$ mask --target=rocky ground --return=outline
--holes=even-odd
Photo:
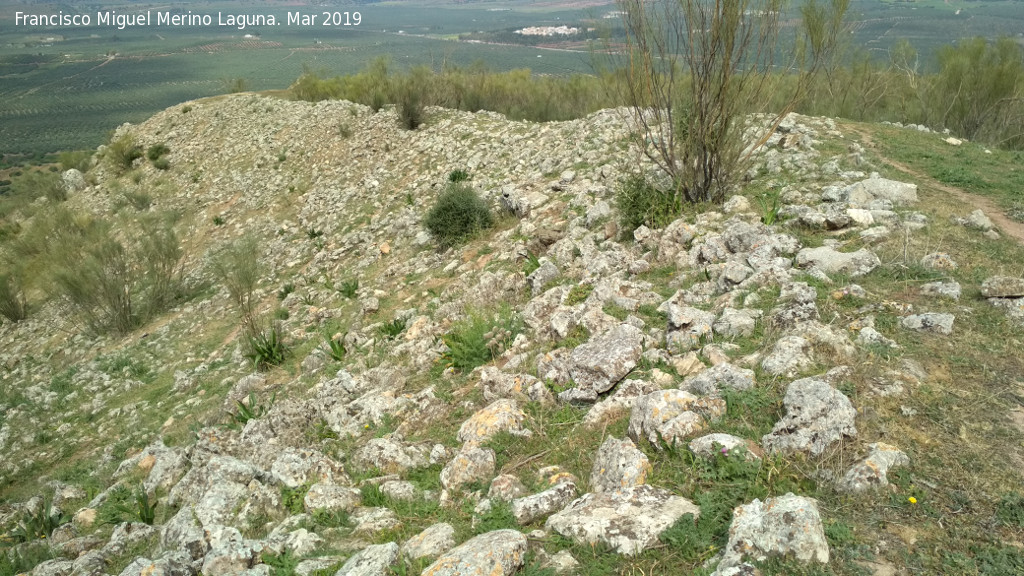
[[[168,145],[169,171],[145,164],[122,176],[101,161],[85,175],[65,175],[75,188],[69,203],[97,213],[120,212],[126,192],[151,192],[154,210],[180,210],[193,298],[127,337],[95,337],[67,324],[53,305],[21,323],[0,325],[3,397],[0,424],[0,533],[43,511],[72,518],[41,538],[6,544],[9,570],[47,576],[118,574],[129,576],[484,574],[1020,573],[1024,504],[1015,490],[1022,478],[1024,284],[1021,246],[1001,236],[986,215],[907,180],[862,146],[854,131],[831,119],[789,116],[758,154],[746,184],[723,205],[688,213],[666,227],[621,234],[613,196],[624,175],[649,166],[631,144],[625,111],[607,110],[577,121],[543,124],[511,122],[496,114],[432,110],[421,130],[400,130],[395,115],[344,102],[305,103],[237,94],[171,108],[140,125],[121,127],[145,145]],[[241,352],[238,314],[208,268],[210,254],[245,233],[257,236],[267,272],[260,285],[261,308],[280,320],[292,355],[282,367],[256,373]],[[496,227],[461,247],[440,251],[421,220],[453,169],[469,172],[470,182],[502,215]],[[460,366],[457,341],[484,338],[494,359],[479,367]],[[761,200],[780,197],[778,219],[771,224]],[[336,337],[348,354],[334,359],[324,341]]]

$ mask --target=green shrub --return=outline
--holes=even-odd
[[[170,167],[170,162],[165,157],[160,157],[152,162],[152,165],[157,169],[163,171],[167,171]]]
[[[288,352],[280,328],[275,325],[269,328],[257,331],[248,335],[247,340],[248,350],[245,355],[252,361],[255,369],[263,371],[284,363]]]
[[[0,274],[0,315],[12,322],[18,322],[27,318],[28,312],[28,303],[20,280],[16,275],[8,274]]]
[[[74,169],[84,173],[89,169],[92,156],[92,151],[86,150],[77,150],[73,151],[64,151],[59,153],[57,159],[63,171]]]
[[[642,225],[652,228],[662,228],[677,218],[682,209],[681,201],[674,191],[665,191],[654,186],[641,175],[630,175],[619,185],[616,196],[620,226],[623,236],[631,238],[634,231]]]
[[[8,533],[8,537],[17,542],[28,542],[39,539],[49,538],[55,529],[68,522],[72,519],[59,510],[54,512],[49,501],[44,498],[37,510],[24,512],[16,527]]]
[[[441,357],[448,365],[461,370],[467,371],[491,361],[496,356],[500,355],[522,329],[520,320],[507,309],[503,309],[499,313],[487,316],[471,312],[464,320],[455,324],[442,338],[448,349]]]
[[[130,134],[126,134],[112,141],[108,144],[105,156],[117,171],[122,173],[131,169],[135,160],[143,156],[143,150],[142,146],[138,144],[134,136]]]
[[[347,353],[343,340],[339,337],[325,337],[325,343],[327,346],[327,351],[331,359],[337,362],[342,361]]]
[[[255,292],[262,270],[259,258],[259,245],[253,236],[246,236],[224,247],[214,254],[211,259],[211,266],[213,274],[228,291],[230,297],[238,309],[245,327],[251,337],[260,331],[257,326],[256,309],[257,303]]]
[[[227,78],[223,80],[224,92],[231,94],[245,92],[249,90],[249,83],[247,79],[239,77],[234,78]]]
[[[381,336],[388,340],[392,340],[395,338],[405,330],[406,324],[405,320],[400,318],[395,318],[392,322],[384,324],[380,327],[379,332]]]
[[[163,143],[159,143],[153,145],[148,148],[146,152],[146,156],[149,160],[154,162],[159,159],[166,154],[170,152],[170,148]]]
[[[457,169],[452,171],[448,173],[448,181],[452,183],[456,183],[466,181],[470,179],[470,174],[466,171],[461,169]]]
[[[138,211],[144,211],[149,209],[152,204],[152,196],[148,193],[144,191],[124,191],[122,196],[126,202]]]
[[[429,97],[428,92],[431,82],[431,72],[428,68],[421,66],[415,68],[398,84],[397,97],[398,111],[401,125],[408,130],[413,130],[419,127],[424,121],[424,110]]]
[[[272,396],[267,404],[263,404],[259,402],[254,392],[250,391],[248,398],[248,402],[236,401],[237,407],[235,412],[229,414],[228,428],[238,430],[242,429],[250,420],[260,418],[266,415],[276,400],[276,393]]]
[[[67,199],[67,190],[59,174],[48,172],[33,171],[27,171],[20,176],[14,178],[11,184],[11,197],[17,201],[19,199],[25,202],[31,202],[41,197],[45,197],[54,202],[61,202]]]
[[[446,187],[426,216],[424,223],[441,247],[447,247],[464,241],[474,234],[493,225],[494,219],[487,204],[470,186],[460,183],[452,183]]]
[[[288,88],[294,99],[312,102],[318,102],[323,100],[341,98],[343,90],[340,78],[327,79],[321,78],[319,73],[305,68],[301,76]]]
[[[351,279],[353,280],[343,281],[338,290],[341,295],[349,299],[355,298],[359,287],[359,283],[358,279]]]

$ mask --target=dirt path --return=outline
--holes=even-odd
[[[896,161],[881,154],[877,154],[885,163],[915,178],[931,187],[951,195],[962,202],[982,210],[996,226],[1000,231],[1016,239],[1019,243],[1024,244],[1024,223],[1019,222],[1009,219],[996,203],[989,198],[968,192],[958,188],[947,185],[903,163]],[[880,152],[878,147],[870,134],[861,129],[844,126],[860,136],[865,147]]]

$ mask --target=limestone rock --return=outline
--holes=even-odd
[[[484,442],[498,432],[503,431],[520,436],[530,436],[530,431],[522,429],[522,423],[525,418],[525,414],[519,407],[515,400],[499,399],[474,414],[461,425],[458,434],[458,441],[463,442],[472,442],[477,443]]]
[[[976,230],[987,231],[994,229],[994,224],[982,210],[978,209],[969,214],[965,220],[965,226]]]
[[[577,488],[575,483],[571,481],[559,483],[553,487],[542,492],[513,500],[511,506],[514,517],[521,526],[546,517],[560,510],[577,497]]]
[[[937,252],[927,254],[922,257],[920,262],[923,267],[934,270],[947,271],[951,271],[957,269],[958,265],[948,253]]]
[[[717,365],[685,380],[682,386],[699,395],[719,395],[721,389],[746,390],[755,386],[754,374],[753,370],[737,367],[727,362]]]
[[[668,313],[668,330],[666,334],[666,347],[673,352],[682,352],[692,350],[700,347],[705,339],[710,339],[713,334],[713,326],[716,320],[716,314],[689,306],[680,306],[670,301],[665,307]]]
[[[635,446],[633,442],[628,439],[619,440],[609,436],[598,450],[594,458],[591,470],[590,483],[593,492],[598,493],[629,488],[645,484],[648,476],[652,472],[652,467],[646,455]]]
[[[376,468],[385,474],[400,473],[404,471],[429,465],[429,447],[418,445],[407,445],[399,441],[388,438],[373,438],[353,454],[353,461],[361,466]]]
[[[505,529],[489,532],[475,537],[445,553],[422,572],[422,576],[510,576],[516,573],[523,564],[528,547],[527,538],[519,531]]]
[[[764,357],[761,364],[762,368],[766,373],[777,376],[792,377],[813,366],[813,360],[809,357],[810,343],[804,338],[797,335],[789,335],[779,339],[776,343],[771,353]]]
[[[403,555],[412,560],[427,557],[435,557],[449,550],[455,546],[455,530],[452,525],[445,523],[438,523],[427,528],[404,543],[401,550]]]
[[[757,320],[762,314],[760,310],[744,309],[736,309],[727,307],[719,318],[713,323],[713,333],[718,336],[723,336],[727,338],[734,338],[750,336],[754,333]]]
[[[1019,298],[1024,297],[1024,278],[1009,277],[1003,276],[997,276],[988,278],[984,281],[981,287],[982,296],[989,298]]]
[[[517,498],[527,495],[528,493],[525,487],[518,477],[508,474],[503,474],[494,478],[491,483],[488,493],[488,498],[503,500],[509,502]]]
[[[688,446],[693,453],[704,458],[712,458],[721,454],[721,449],[731,452],[737,449],[743,449],[746,453],[745,460],[750,461],[760,459],[764,453],[756,442],[731,435],[722,433],[713,433],[691,440]]]
[[[353,556],[336,572],[334,576],[387,576],[390,572],[390,568],[399,558],[399,545],[394,542],[389,542],[384,544],[368,546]]]
[[[775,424],[773,431],[762,438],[762,446],[770,452],[805,451],[814,456],[820,455],[833,443],[844,437],[856,435],[855,417],[856,411],[846,396],[823,381],[815,378],[805,378],[792,382],[789,386],[783,401],[786,411],[785,416]]]
[[[591,401],[596,400],[597,395],[608,390],[625,377],[636,365],[642,354],[643,333],[637,328],[628,324],[619,324],[607,332],[590,340],[574,349],[569,360],[569,372],[576,385],[576,393],[586,395]]]
[[[816,501],[810,498],[796,496],[790,493],[783,496],[767,499],[763,502],[757,499],[746,505],[739,506],[733,510],[733,520],[729,530],[729,537],[719,569],[738,565],[745,558],[762,561],[768,558],[792,555],[799,561],[808,562],[828,563],[830,554]]]
[[[706,429],[708,420],[716,419],[724,414],[726,406],[724,400],[717,398],[699,398],[687,392],[676,389],[670,389],[655,392],[638,398],[634,404],[627,433],[631,439],[638,442],[642,439],[647,439],[653,445],[660,448],[662,441],[671,445],[686,437]]]
[[[590,427],[616,418],[630,411],[636,398],[660,389],[660,387],[654,383],[643,380],[628,379],[619,384],[612,395],[594,404],[584,418],[584,423]]]
[[[893,206],[902,206],[918,203],[917,189],[916,185],[886,179],[873,175],[872,177],[849,186],[843,192],[847,202],[853,207],[860,207],[873,208],[876,201],[886,202]]]
[[[324,483],[316,483],[310,487],[304,498],[304,507],[307,512],[311,513],[317,510],[324,510],[328,512],[344,511],[349,512],[361,501],[361,492],[356,489]]]
[[[603,543],[613,548],[620,554],[634,555],[657,543],[659,535],[684,515],[691,514],[696,518],[700,513],[699,508],[687,499],[674,495],[666,490],[646,485],[602,493],[588,493],[548,519],[545,526],[581,544]]]
[[[955,281],[949,282],[932,282],[921,285],[920,290],[923,295],[933,296],[958,301],[961,295],[961,287],[959,283]]]
[[[869,489],[888,485],[887,473],[890,468],[909,465],[910,461],[908,456],[896,447],[883,443],[874,443],[869,445],[870,453],[866,458],[852,467],[839,482],[838,486],[840,490],[851,492],[861,492]]]
[[[924,313],[908,316],[903,318],[901,323],[905,328],[918,331],[929,332],[945,335],[951,335],[955,318],[954,314],[942,313]]]
[[[440,480],[445,489],[451,490],[460,488],[464,485],[476,481],[486,481],[494,475],[496,456],[493,450],[470,445],[463,448],[443,469],[440,474]]]
[[[796,266],[803,268],[815,268],[826,274],[845,274],[851,277],[856,277],[864,275],[875,269],[881,262],[875,254],[868,250],[863,248],[855,252],[849,253],[843,253],[827,246],[815,248],[806,248],[799,251],[796,256]]]

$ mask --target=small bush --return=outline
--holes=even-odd
[[[163,171],[167,171],[170,167],[170,162],[165,157],[160,157],[152,162],[152,165],[157,169]]]
[[[400,85],[397,92],[397,100],[400,122],[403,127],[409,130],[413,130],[419,127],[424,121],[424,111],[427,97],[426,92],[429,86],[430,70],[419,66],[409,74]]]
[[[259,248],[255,238],[247,236],[223,248],[212,256],[211,265],[214,276],[227,288],[230,297],[237,307],[247,330],[252,335],[259,331],[257,326],[255,290],[262,271],[259,258]]]
[[[424,224],[442,247],[447,247],[464,241],[474,234],[493,225],[494,219],[487,203],[469,186],[461,183],[454,183],[448,185],[426,216]]]
[[[0,315],[12,322],[18,322],[27,318],[28,312],[28,303],[22,286],[20,281],[16,276],[9,274],[0,274]]]
[[[27,542],[39,539],[49,538],[55,529],[69,522],[71,518],[58,510],[54,513],[48,500],[44,498],[37,510],[23,513],[18,525],[7,536],[17,542]]]
[[[267,329],[257,331],[247,337],[248,351],[245,356],[252,361],[255,368],[262,371],[268,370],[273,367],[283,364],[287,356],[287,349],[280,330],[276,325]]]
[[[406,324],[405,320],[400,318],[395,318],[392,322],[383,324],[379,330],[381,336],[388,340],[392,340],[394,339],[405,330]]]
[[[287,296],[291,294],[295,291],[295,287],[294,283],[287,283],[282,286],[282,288],[278,291],[277,296],[279,300],[284,300]]]
[[[159,143],[153,145],[148,148],[146,152],[146,156],[149,160],[154,162],[162,157],[166,154],[170,152],[170,148],[163,143]]]
[[[521,330],[521,322],[506,309],[490,317],[472,313],[464,320],[453,326],[452,330],[442,337],[448,349],[441,357],[452,367],[466,371],[489,362],[503,352]]]
[[[152,196],[148,193],[144,191],[125,191],[122,195],[125,201],[136,210],[141,212],[149,209],[152,204]]]
[[[452,183],[457,183],[469,180],[470,178],[469,173],[464,170],[460,169],[452,170],[448,175],[448,181]]]
[[[124,172],[131,169],[135,160],[143,156],[143,149],[131,134],[126,134],[112,141],[108,145],[106,153],[106,157],[118,172]]]
[[[341,295],[349,299],[356,298],[359,285],[358,279],[351,279],[353,280],[343,281],[338,290]]]
[[[60,175],[55,173],[32,171],[27,171],[13,180],[11,184],[11,197],[18,201],[31,202],[41,197],[45,197],[54,202],[61,202],[67,199],[67,191]]]
[[[325,337],[325,342],[327,346],[327,351],[331,359],[337,362],[342,361],[347,353],[344,343],[339,334],[334,337]]]
[[[227,78],[223,80],[224,90],[226,93],[233,94],[249,91],[249,83],[247,79],[238,77],[240,78]]]
[[[258,401],[254,392],[250,391],[248,398],[248,402],[236,401],[237,409],[234,413],[229,414],[228,428],[237,430],[241,430],[251,420],[260,418],[266,415],[276,400],[276,392],[271,398],[267,404],[263,404]]]
[[[78,150],[74,151],[66,151],[58,153],[58,162],[63,170],[68,170],[75,169],[83,173],[89,169],[92,156],[92,152],[88,150]]]
[[[682,206],[678,197],[672,190],[664,191],[652,185],[642,175],[630,175],[619,186],[616,197],[619,214],[620,227],[624,236],[631,238],[634,231],[642,225],[652,228],[662,228],[676,219],[682,210]]]

